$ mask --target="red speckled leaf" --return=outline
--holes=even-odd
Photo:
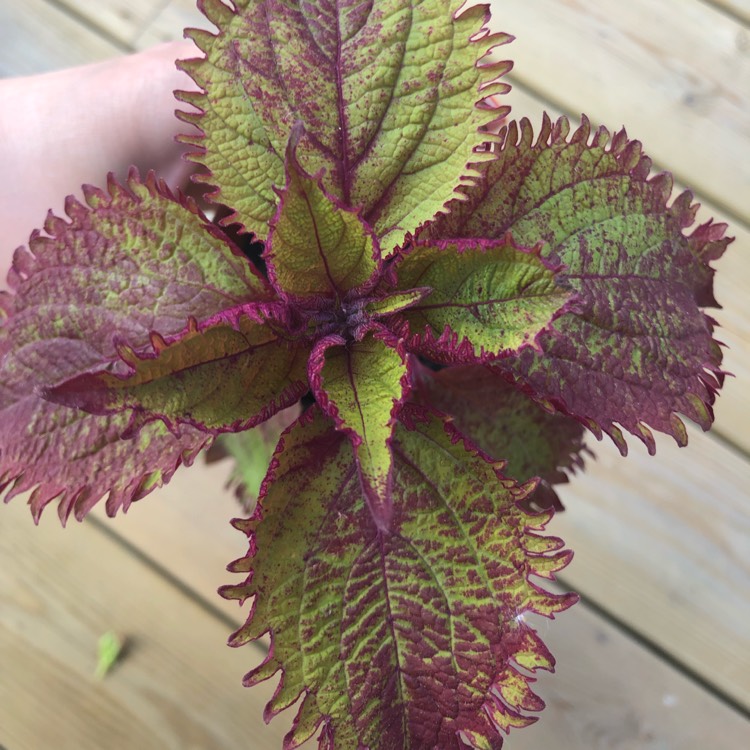
[[[285,188],[281,190],[279,207],[271,223],[271,231],[264,257],[271,282],[282,296],[300,299],[324,296],[341,299],[351,290],[366,284],[376,273],[380,259],[379,246],[370,228],[362,221],[357,212],[347,208],[325,191],[320,180],[310,176],[299,166],[295,153],[300,131],[294,131],[287,149]]]
[[[198,127],[203,134],[183,139],[199,148],[193,158],[210,169],[215,199],[237,211],[228,219],[245,222],[254,229],[270,219],[277,203],[271,186],[284,184],[283,161],[287,139],[295,122],[302,121],[307,135],[300,144],[300,161],[311,174],[324,167],[326,187],[351,207],[360,208],[379,236],[394,232],[389,248],[444,207],[458,185],[470,182],[477,175],[465,165],[480,158],[472,152],[489,136],[482,130],[508,110],[496,108],[495,96],[509,88],[498,80],[511,64],[476,62],[491,48],[508,42],[509,36],[487,32],[487,6],[462,9],[463,0],[319,0],[234,0],[230,8],[216,0],[204,0],[200,5],[219,33],[193,30],[190,35],[207,57],[180,63],[205,93],[180,93],[180,98],[200,110],[198,114],[183,113],[182,118]]]
[[[551,616],[573,604],[576,596],[548,594],[529,579],[537,574],[551,579],[571,558],[559,539],[537,535],[552,514],[528,515],[519,505],[531,489],[499,477],[495,465],[464,444],[450,425],[407,406],[405,426],[398,426],[394,438],[393,518],[390,532],[378,531],[366,506],[348,441],[313,409],[284,435],[253,518],[235,523],[250,536],[250,552],[229,569],[251,574],[244,583],[222,589],[225,597],[243,600],[254,597],[250,619],[233,637],[232,645],[243,645],[270,631],[273,645],[265,662],[246,676],[246,685],[254,685],[282,670],[282,681],[266,711],[266,719],[302,699],[284,747],[293,748],[321,729],[320,748],[341,750],[366,747],[396,750],[411,748],[501,748],[500,731],[534,722],[527,712],[541,710],[544,704],[531,690],[527,670],[552,669],[554,661],[535,632],[522,619],[526,611]]]
[[[192,458],[207,441],[207,436],[186,428],[178,439],[162,426],[152,425],[131,443],[118,440],[128,421],[127,416],[96,417],[40,400],[40,391],[117,359],[115,340],[122,337],[137,347],[147,346],[150,331],[157,326],[166,336],[180,332],[191,314],[200,320],[249,300],[266,298],[271,292],[224,235],[208,225],[194,206],[176,201],[165,186],[149,175],[143,184],[134,172],[124,188],[110,178],[109,193],[86,187],[87,206],[69,198],[66,207],[69,221],[49,215],[43,233],[33,233],[28,249],[18,249],[9,278],[11,292],[0,299],[0,487],[9,490],[5,500],[22,491],[37,488],[31,499],[37,517],[45,504],[58,496],[63,520],[74,510],[79,517],[111,489],[108,506],[111,513],[169,479],[177,465]]]
[[[574,300],[569,289],[559,283],[560,268],[545,262],[536,251],[529,251],[515,245],[511,237],[497,241],[474,240],[413,245],[398,258],[393,272],[400,290],[427,287],[432,292],[408,308],[392,325],[407,341],[408,348],[439,362],[447,363],[484,361],[512,354],[525,347],[535,347],[539,334],[551,326],[554,320],[566,311]]]
[[[420,365],[414,398],[451,416],[457,429],[493,458],[507,461],[502,472],[522,483],[536,476],[541,478],[540,484],[529,498],[532,507],[546,508],[550,506],[561,507],[560,501],[551,485],[568,481],[569,473],[583,467],[583,454],[588,452],[584,445],[584,428],[579,422],[563,415],[545,411],[496,372],[483,365],[449,367],[436,373]]]
[[[612,136],[603,128],[593,133],[587,121],[571,136],[566,119],[552,125],[546,118],[536,142],[527,121],[507,127],[497,160],[483,166],[484,184],[467,190],[467,202],[454,202],[450,216],[442,217],[427,231],[433,237],[502,237],[509,231],[520,244],[543,243],[542,256],[567,267],[564,277],[580,295],[580,309],[557,320],[555,327],[562,335],[542,335],[540,352],[525,350],[514,360],[501,363],[528,393],[578,419],[598,435],[607,431],[625,453],[626,445],[617,423],[642,439],[652,452],[655,444],[646,424],[686,442],[686,431],[677,414],[685,415],[707,429],[713,418],[711,406],[721,382],[721,350],[712,337],[714,322],[699,309],[714,303],[711,288],[713,270],[706,264],[720,256],[729,240],[723,238],[723,226],[709,223],[686,235],[697,209],[687,192],[668,205],[673,180],[667,175],[649,177],[652,162],[643,155],[640,143],[628,140],[624,131]]]
[[[354,448],[363,491],[376,524],[381,528],[388,528],[393,510],[391,491],[393,462],[391,448],[393,426],[398,412],[409,389],[407,368],[403,355],[369,333],[362,341],[348,342],[334,335],[321,340],[316,346],[310,359],[309,381],[317,402],[325,413],[334,420],[336,426],[350,436]]]
[[[183,423],[211,433],[240,431],[264,421],[276,412],[296,402],[308,390],[306,368],[308,351],[288,345],[263,324],[244,315],[235,326],[219,324],[199,330],[194,324],[168,344],[157,334],[152,334],[153,353],[136,354],[130,346],[118,346],[118,353],[128,372],[113,374],[111,366],[103,371],[77,376],[45,392],[45,397],[54,402],[101,415],[132,411],[134,420],[128,433],[155,419],[161,419],[172,429]]]

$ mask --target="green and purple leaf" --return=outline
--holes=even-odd
[[[474,151],[491,136],[487,132],[508,110],[497,106],[496,97],[510,87],[498,80],[511,66],[506,62],[490,63],[484,53],[510,40],[510,36],[488,32],[488,6],[463,7],[463,0],[369,0],[365,2],[234,0],[231,8],[217,0],[203,0],[200,7],[219,32],[191,30],[190,35],[206,56],[180,63],[202,91],[198,93],[180,92],[179,97],[199,111],[181,114],[182,119],[196,126],[202,134],[182,138],[197,148],[192,158],[211,172],[206,179],[214,188],[211,198],[234,209],[230,218],[256,230],[273,216],[277,202],[271,186],[284,184],[284,153],[293,124],[302,120],[306,134],[299,146],[300,162],[310,174],[326,169],[325,187],[363,215],[390,250],[405,235],[441,211],[459,185],[471,184],[477,173],[466,164],[483,158]]]
[[[378,269],[380,254],[378,243],[370,228],[361,220],[357,212],[347,208],[325,191],[319,178],[310,177],[298,164],[295,151],[300,134],[298,129],[292,133],[287,150],[285,188],[279,192],[280,200],[277,212],[270,224],[270,234],[264,257],[270,280],[279,294],[286,298],[299,299],[324,296],[342,300],[350,290],[363,286],[374,277]]]
[[[403,354],[369,333],[362,341],[346,342],[342,337],[332,336],[322,339],[313,350],[309,365],[309,381],[318,405],[352,441],[363,492],[376,525],[382,529],[388,528],[393,511],[391,490],[393,461],[391,449],[392,433],[396,417],[409,391],[408,371]]]
[[[486,242],[479,240],[444,241],[412,245],[397,257],[393,272],[402,291],[424,286],[431,289],[431,293],[405,310],[391,326],[406,339],[409,349],[446,364],[483,361],[509,355],[525,347],[535,347],[538,336],[575,302],[569,289],[560,283],[560,267],[545,262],[537,252],[518,247],[509,236],[498,241]]]
[[[156,333],[151,336],[152,352],[138,355],[129,345],[118,346],[118,356],[127,369],[110,367],[103,371],[80,375],[43,392],[48,400],[99,415],[132,411],[133,420],[125,436],[132,434],[150,421],[161,419],[172,431],[179,432],[178,425],[188,424],[207,433],[235,432],[252,427],[299,400],[308,390],[306,368],[309,351],[280,340],[263,322],[244,316],[233,326],[225,324],[212,325],[200,330],[193,320],[185,331],[168,343]]]
[[[69,221],[49,214],[43,232],[33,232],[28,249],[17,250],[9,277],[10,292],[0,298],[0,489],[7,491],[6,500],[23,491],[35,489],[30,501],[36,518],[47,503],[59,497],[59,514],[64,521],[73,511],[79,519],[98,499],[110,492],[107,506],[110,514],[168,480],[180,463],[189,463],[209,438],[189,428],[178,438],[159,425],[152,425],[130,443],[119,440],[128,423],[128,416],[97,417],[44,401],[39,392],[79,375],[100,368],[117,359],[115,340],[124,338],[136,347],[145,347],[155,326],[166,335],[178,334],[190,314],[201,319],[252,300],[267,299],[271,291],[238,250],[189,203],[177,198],[150,174],[143,183],[134,172],[124,187],[110,177],[108,192],[85,187],[86,205],[71,198],[65,203]]]
[[[365,306],[365,313],[375,319],[386,317],[398,312],[401,312],[416,304],[428,296],[432,290],[428,287],[420,287],[404,291],[386,292],[381,296],[375,297],[367,302]]]
[[[590,452],[584,446],[584,427],[577,421],[558,413],[545,411],[495,371],[480,364],[448,368],[435,372],[423,366],[418,367],[413,398],[452,417],[454,426],[489,456],[505,462],[502,473],[522,483],[537,476],[541,481],[528,500],[531,506],[544,509],[552,506],[560,510],[562,506],[552,485],[567,482],[570,474],[583,467],[583,455]]]
[[[532,723],[544,704],[531,690],[527,670],[553,669],[554,659],[522,616],[529,611],[552,617],[575,602],[575,595],[549,594],[530,579],[537,575],[551,579],[571,558],[559,539],[537,535],[552,514],[529,515],[519,507],[534,485],[520,486],[498,474],[496,465],[467,445],[448,423],[408,406],[394,436],[393,517],[389,533],[377,529],[363,496],[348,441],[313,408],[283,436],[252,519],[234,523],[250,537],[250,553],[229,568],[250,575],[244,583],[223,588],[224,597],[253,602],[248,622],[231,639],[232,646],[245,644],[271,632],[271,647],[267,659],[245,677],[248,687],[282,672],[281,682],[266,710],[267,719],[302,699],[284,747],[294,748],[320,730],[320,748],[346,748],[501,748],[500,732]]]
[[[637,141],[629,141],[624,131],[612,136],[603,128],[592,133],[587,121],[571,135],[565,118],[553,125],[546,118],[536,142],[528,121],[506,127],[501,146],[494,149],[497,159],[480,165],[485,181],[466,190],[466,200],[453,202],[448,213],[425,230],[431,238],[475,237],[500,238],[511,232],[516,242],[526,245],[542,242],[542,256],[550,262],[565,264],[564,278],[579,295],[579,307],[557,320],[554,334],[542,333],[538,350],[527,349],[497,366],[516,377],[520,386],[530,395],[578,419],[598,435],[607,431],[624,453],[627,448],[618,424],[642,439],[652,452],[655,444],[647,425],[673,435],[681,445],[688,437],[678,414],[683,414],[708,430],[713,418],[711,406],[722,380],[720,347],[712,338],[714,322],[699,309],[714,303],[709,262],[719,257],[729,241],[723,237],[724,226],[709,223],[686,235],[697,209],[686,192],[669,204],[672,181],[668,175],[650,176],[651,164]]]

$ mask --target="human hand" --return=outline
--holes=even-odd
[[[0,277],[2,288],[15,248],[27,242],[30,232],[41,226],[49,209],[62,216],[65,196],[73,194],[81,198],[81,184],[104,185],[107,173],[113,170],[122,181],[132,163],[143,172],[153,169],[172,186],[184,185],[193,166],[181,158],[186,148],[174,142],[177,132],[189,132],[189,126],[177,120],[173,113],[178,104],[171,93],[176,89],[195,90],[195,85],[188,76],[175,68],[174,60],[196,56],[197,51],[192,42],[172,42],[136,54],[90,65],[34,76],[0,80],[0,163],[4,167],[0,186]]]

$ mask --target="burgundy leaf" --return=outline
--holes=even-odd
[[[17,250],[9,277],[10,293],[1,296],[2,322],[0,329],[0,488],[9,490],[5,500],[24,490],[37,488],[31,498],[36,517],[46,503],[58,496],[63,520],[75,509],[78,518],[111,489],[108,506],[111,513],[167,480],[181,462],[189,462],[208,440],[204,434],[185,428],[179,438],[155,424],[130,443],[118,441],[127,424],[127,417],[95,417],[40,400],[41,390],[86,372],[102,368],[117,358],[116,341],[124,338],[136,347],[145,347],[155,325],[166,335],[179,333],[190,315],[203,319],[251,300],[266,299],[271,290],[221,232],[209,225],[193,204],[175,196],[150,173],[143,184],[134,171],[124,187],[110,177],[107,193],[86,186],[86,205],[71,198],[65,203],[69,221],[49,214],[43,232],[33,232],[28,249]]]
[[[414,398],[451,416],[457,429],[493,458],[505,461],[503,473],[521,482],[539,476],[541,483],[528,499],[531,507],[546,508],[552,506],[561,509],[561,504],[552,485],[567,482],[570,474],[583,467],[583,455],[588,452],[584,445],[584,428],[579,422],[563,415],[545,411],[511,384],[496,371],[483,365],[449,367],[435,372],[423,366],[419,367]]]
[[[598,435],[607,431],[624,453],[627,448],[617,423],[642,439],[652,452],[655,444],[646,423],[684,443],[688,435],[677,413],[685,415],[707,430],[713,419],[711,406],[722,381],[720,346],[711,338],[715,323],[699,309],[713,303],[710,261],[719,257],[729,241],[723,237],[724,225],[707,224],[686,235],[697,209],[689,192],[668,203],[673,182],[668,174],[650,177],[651,164],[637,141],[629,141],[623,130],[612,137],[604,128],[592,133],[588,121],[570,136],[567,119],[552,125],[546,118],[535,142],[528,121],[506,127],[496,160],[482,165],[484,183],[466,190],[466,201],[454,201],[450,212],[425,230],[429,237],[502,237],[509,231],[519,244],[543,243],[542,256],[567,267],[565,277],[580,296],[580,309],[558,319],[555,329],[563,335],[541,335],[541,351],[526,350],[498,366],[515,377],[526,393],[578,419]]]

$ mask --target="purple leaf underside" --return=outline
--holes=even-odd
[[[502,473],[522,483],[537,476],[541,482],[528,499],[529,506],[544,509],[550,507],[563,508],[552,485],[567,482],[570,474],[583,467],[583,456],[589,452],[584,443],[584,428],[578,421],[557,413],[546,412],[496,372],[484,366],[469,365],[447,368],[437,372],[421,367],[416,382],[415,399],[449,415],[458,430],[492,458],[506,462]]]

